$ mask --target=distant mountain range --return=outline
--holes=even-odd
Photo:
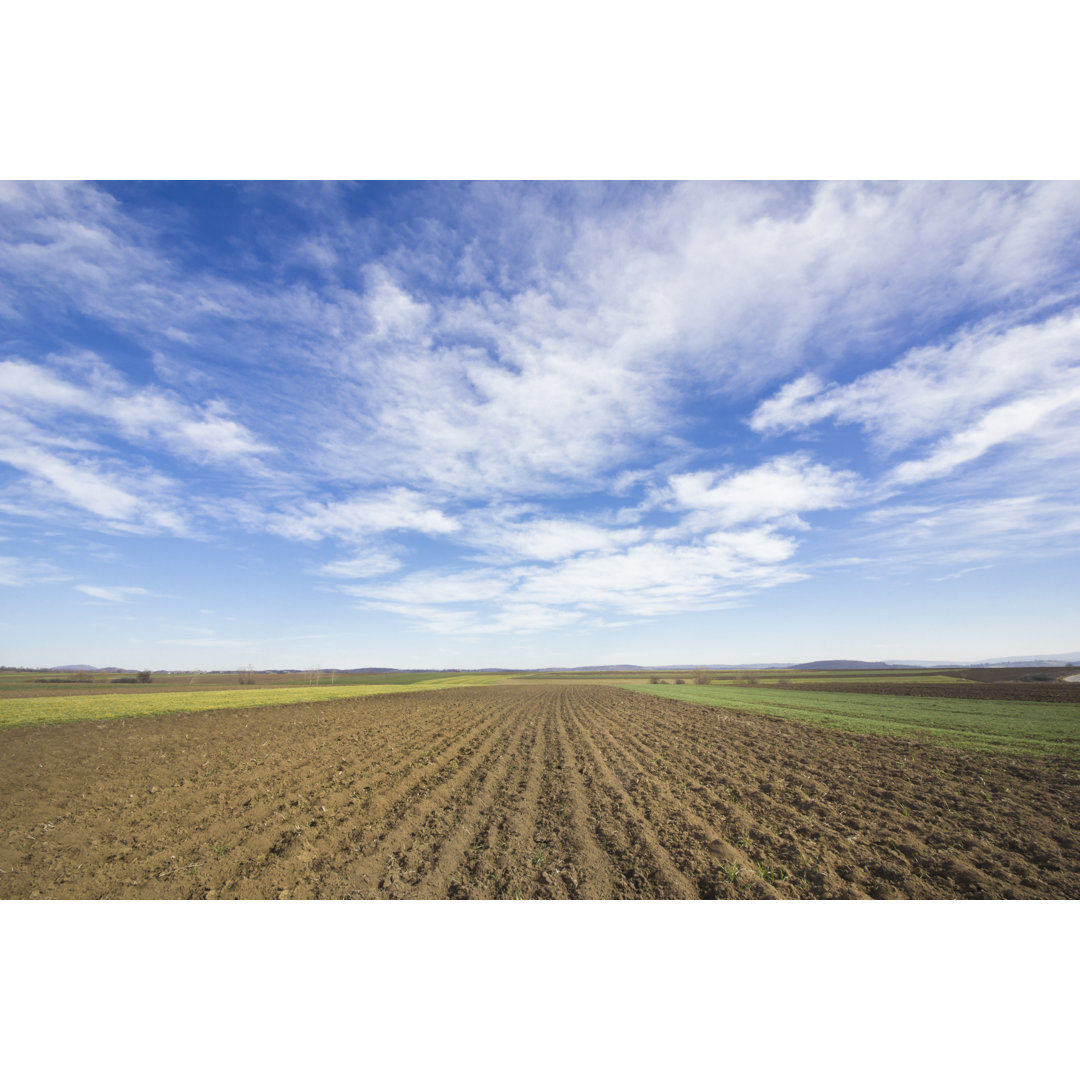
[[[981,666],[1060,666],[1080,662],[1080,651],[1062,654],[1021,656],[1014,656],[991,659],[983,662]]]
[[[527,671],[578,672],[603,671],[684,671],[698,669],[717,671],[744,670],[825,670],[896,669],[918,667],[960,668],[965,667],[1059,667],[1080,662],[1080,651],[1069,653],[1003,657],[974,662],[913,660],[870,661],[850,660],[821,660],[805,663],[701,664],[674,664],[649,666],[633,664],[616,664],[569,667],[546,667],[527,669],[513,669],[494,667],[475,669],[437,669],[444,673],[496,674],[510,674]],[[319,668],[321,672],[351,675],[368,674],[406,674],[432,671],[436,669],[400,669],[388,667],[362,667],[349,669]],[[97,667],[76,664],[52,667],[46,670],[54,672],[124,674],[136,670],[117,667]],[[273,669],[277,674],[300,673],[305,669]]]

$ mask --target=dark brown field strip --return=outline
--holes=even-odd
[[[596,822],[590,813],[582,760],[575,751],[567,729],[568,696],[561,691],[556,702],[556,733],[561,755],[559,765],[570,821],[570,843],[573,848],[577,874],[573,883],[576,897],[591,899],[609,899],[616,895],[611,860],[598,841],[595,828]]]
[[[510,872],[510,879],[514,884],[513,899],[531,898],[531,877],[528,867],[535,845],[536,822],[548,750],[548,717],[551,695],[538,696],[537,701],[543,703],[537,722],[536,738],[531,747],[526,767],[525,785],[521,790],[515,813],[507,819],[504,841],[506,845],[506,865]]]
[[[414,791],[408,806],[394,806],[386,819],[393,826],[362,849],[360,857],[346,869],[350,897],[432,895],[429,878],[449,884],[450,877],[461,861],[463,840],[486,806],[484,797],[497,789],[500,780],[509,777],[508,760],[522,741],[523,729],[514,713],[504,708],[497,710],[493,724],[461,766],[458,758],[443,766],[422,791]]]
[[[974,700],[1014,701],[1080,704],[1080,684],[1057,681],[1037,682],[1016,682],[1000,681],[969,683],[930,683],[877,681],[864,683],[828,682],[823,680],[791,683],[780,689],[824,693],[845,693]]]
[[[375,791],[359,803],[351,820],[364,822],[349,829],[344,842],[338,842],[333,856],[324,857],[312,872],[332,879],[343,875],[347,879],[350,896],[378,896],[380,890],[391,895],[407,894],[422,873],[427,853],[415,838],[425,819],[429,819],[443,814],[459,800],[459,793],[500,754],[507,737],[504,713],[483,701],[475,714],[475,722],[446,743],[438,755],[424,755],[421,763],[413,762],[399,773],[386,791]],[[321,879],[308,884],[321,896]]]
[[[648,719],[635,722],[630,716],[619,726],[617,739],[609,733],[610,754],[625,761],[626,770],[638,769],[649,780],[634,789],[641,792],[643,812],[651,816],[650,803],[662,809],[670,805],[679,806],[679,819],[669,818],[661,833],[672,850],[679,850],[684,872],[697,874],[702,896],[746,894],[749,886],[755,894],[771,896],[788,888],[787,879],[795,875],[795,868],[785,865],[798,855],[793,849],[796,838],[788,828],[762,824],[772,818],[767,807],[785,807],[786,783],[782,778],[763,778],[752,792],[744,789],[740,765],[748,760],[745,750],[730,756],[723,749],[729,727],[740,725],[739,717],[716,710],[711,717],[711,729],[699,736],[689,727],[673,732],[664,718],[642,713]],[[703,865],[702,850],[714,856],[713,866]],[[608,715],[621,715],[618,707],[609,707]],[[606,731],[604,725],[594,721],[597,730]],[[729,888],[739,880],[739,890]]]
[[[717,802],[693,775],[712,772],[695,760],[696,771],[678,767],[685,762],[677,740],[657,740],[649,747],[632,735],[630,723],[617,706],[601,711],[593,700],[583,708],[579,722],[594,734],[598,747],[621,777],[633,778],[626,786],[630,799],[655,830],[657,837],[685,878],[695,883],[699,897],[712,898],[734,894],[731,886],[741,877],[743,896],[750,890],[759,898],[774,897],[777,891],[763,878],[755,879],[757,866],[745,846],[737,846],[736,835],[746,836],[747,828],[736,831],[729,823],[731,812],[717,813]]]
[[[474,789],[467,789],[461,807],[455,806],[455,827],[437,847],[433,867],[420,881],[415,894],[418,898],[436,899],[447,896],[455,898],[495,897],[505,890],[498,887],[496,865],[491,862],[485,864],[479,857],[497,840],[493,832],[506,817],[497,815],[496,808],[511,796],[516,783],[524,787],[522,762],[527,761],[537,738],[541,716],[536,707],[507,715],[509,730],[498,757]]]
[[[886,844],[903,864],[903,875],[916,895],[931,894],[915,880],[921,872],[920,867],[908,865],[901,855],[905,831],[919,832],[917,824],[896,812],[887,832],[882,830],[881,812],[862,813],[851,819],[837,821],[827,802],[808,801],[803,793],[790,787],[785,777],[800,775],[797,758],[783,750],[778,753],[762,752],[759,723],[756,742],[743,741],[744,726],[737,717],[717,711],[715,723],[724,727],[724,737],[714,731],[712,743],[734,745],[728,768],[735,772],[731,785],[719,785],[723,798],[720,804],[726,832],[734,835],[734,842],[752,853],[755,869],[781,877],[777,885],[798,895],[812,894],[811,880],[820,875],[815,867],[825,862],[845,883],[839,895],[867,895],[854,883],[859,874],[848,863],[866,855],[853,849],[862,841],[874,847]],[[681,762],[669,762],[675,774],[707,771],[709,762],[695,752]],[[764,774],[753,780],[743,775],[742,768],[755,759],[766,768]],[[817,810],[821,819],[808,826],[798,818],[807,816],[808,807]],[[776,730],[792,736],[791,727],[776,723]],[[686,784],[686,798],[696,796],[693,784]],[[695,737],[690,743],[702,745]]]
[[[619,776],[584,724],[579,721],[570,704],[580,699],[568,694],[566,710],[567,728],[571,743],[586,765],[590,781],[585,791],[600,823],[598,832],[617,868],[637,892],[664,898],[697,898],[697,886],[680,871],[652,825],[636,804],[626,785],[626,776]]]

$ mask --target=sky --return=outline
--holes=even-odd
[[[392,666],[442,668],[797,662],[834,658],[966,661],[1077,650],[1080,508],[1080,183],[20,183],[0,186],[0,664],[200,669]]]

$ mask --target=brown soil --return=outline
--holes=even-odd
[[[1080,774],[1069,763],[1006,759],[884,737],[856,736],[592,685],[533,685],[437,691],[258,709],[0,731],[0,897],[107,898],[801,898],[1080,898]]]
[[[942,683],[938,684],[882,681],[859,683],[832,682],[815,680],[814,682],[792,682],[781,688],[817,692],[836,692],[982,700],[1030,701],[1080,704],[1080,683],[1054,682],[1023,682],[991,681],[979,683]]]
[[[948,675],[983,682],[1011,682],[1034,679],[1042,680],[1047,678],[1058,679],[1080,672],[1075,666],[1055,667],[1031,667],[985,668],[950,669]]]

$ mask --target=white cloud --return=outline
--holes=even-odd
[[[92,463],[71,463],[36,447],[18,447],[0,445],[0,460],[46,483],[51,494],[101,517],[115,521],[127,520],[135,516],[139,508],[139,499],[110,478],[101,475]]]
[[[885,449],[897,450],[918,439],[935,436],[975,422],[996,404],[1008,404],[1016,397],[1037,394],[1069,396],[1080,383],[1080,310],[1037,323],[1004,328],[992,325],[959,332],[948,344],[913,349],[891,366],[862,375],[847,385],[824,386],[816,376],[804,376],[758,406],[750,422],[753,430],[770,433],[803,428],[826,419],[861,425]]]
[[[150,595],[149,591],[141,587],[121,586],[103,586],[75,585],[75,589],[95,599],[116,603],[123,603],[135,597]]]
[[[512,506],[470,514],[463,520],[464,532],[462,541],[482,551],[485,559],[500,561],[535,560],[549,562],[559,561],[581,552],[618,550],[645,538],[645,530],[641,528],[612,528],[609,524],[563,517],[549,517],[533,512],[533,507]]]
[[[1059,419],[1071,420],[1073,427],[1080,416],[1080,366],[1075,385],[1025,397],[1019,400],[990,409],[975,424],[942,440],[926,458],[900,463],[887,477],[886,484],[909,485],[947,475],[957,468],[977,459],[993,448],[1033,435],[1045,440],[1047,425]]]
[[[1067,256],[1062,232],[1080,217],[1080,193],[1072,186],[826,184],[805,188],[681,185],[580,222],[571,242],[553,241],[560,259],[536,267],[513,287],[420,301],[386,266],[370,267],[366,323],[339,351],[348,396],[362,422],[332,422],[325,446],[345,467],[456,493],[541,493],[592,486],[677,427],[683,393],[744,390],[796,368],[808,346],[833,358],[888,331],[917,336],[911,328],[978,299],[1021,304]],[[473,188],[478,207],[487,200],[500,214],[527,204],[544,243],[565,228],[555,209],[514,189]],[[817,394],[821,386],[811,377],[794,382],[758,419],[774,427],[797,404]],[[476,277],[475,248],[467,249],[471,281]]]
[[[850,471],[839,471],[811,461],[805,454],[794,454],[775,458],[747,470],[703,471],[673,476],[656,499],[671,509],[693,511],[684,526],[700,532],[707,524],[727,526],[754,521],[772,521],[783,519],[788,523],[799,523],[795,517],[799,513],[842,506],[853,498],[858,488],[858,478]]]
[[[515,579],[516,571],[505,572],[482,570],[469,570],[455,573],[428,571],[414,572],[392,583],[367,586],[346,586],[342,589],[351,595],[399,604],[419,603],[426,605],[457,603],[474,603],[499,599],[505,595]]]
[[[654,542],[632,545],[619,552],[580,554],[551,566],[521,565],[512,568],[444,573],[429,571],[410,574],[390,584],[345,586],[343,590],[368,606],[408,617],[439,633],[492,633],[511,628],[522,631],[604,618],[609,613],[641,617],[693,610],[710,610],[730,606],[752,591],[802,579],[805,574],[780,565],[794,554],[795,542],[766,527],[739,531],[713,533],[696,542],[681,544]]]
[[[401,560],[389,554],[378,552],[370,552],[357,555],[350,559],[340,560],[320,566],[316,572],[320,574],[332,577],[350,579],[380,576],[397,571],[402,565]]]
[[[1039,494],[997,496],[985,494],[931,504],[913,504],[879,508],[864,514],[847,539],[861,550],[872,553],[876,563],[948,564],[999,561],[1005,558],[1034,558],[1056,553],[1074,553],[1080,534],[1080,506],[1075,499]]]
[[[137,443],[167,446],[175,453],[199,462],[224,462],[246,464],[269,449],[240,424],[228,417],[228,407],[221,400],[212,400],[199,407],[187,404],[168,393],[151,389],[133,390],[119,374],[93,354],[84,354],[67,362],[83,377],[78,382],[66,380],[45,367],[19,359],[0,360],[0,390],[7,410],[15,411],[47,432],[45,412],[83,414],[98,417],[114,425],[125,438]]]
[[[980,566],[968,567],[964,569],[932,579],[936,583],[961,577],[973,572],[992,569],[994,564],[986,564]]]
[[[266,526],[269,531],[293,540],[315,540],[332,537],[348,540],[357,539],[382,532],[404,530],[437,536],[456,532],[461,525],[436,507],[430,507],[420,493],[404,488],[393,488],[336,502],[308,502],[294,510],[274,512],[266,517]]]

